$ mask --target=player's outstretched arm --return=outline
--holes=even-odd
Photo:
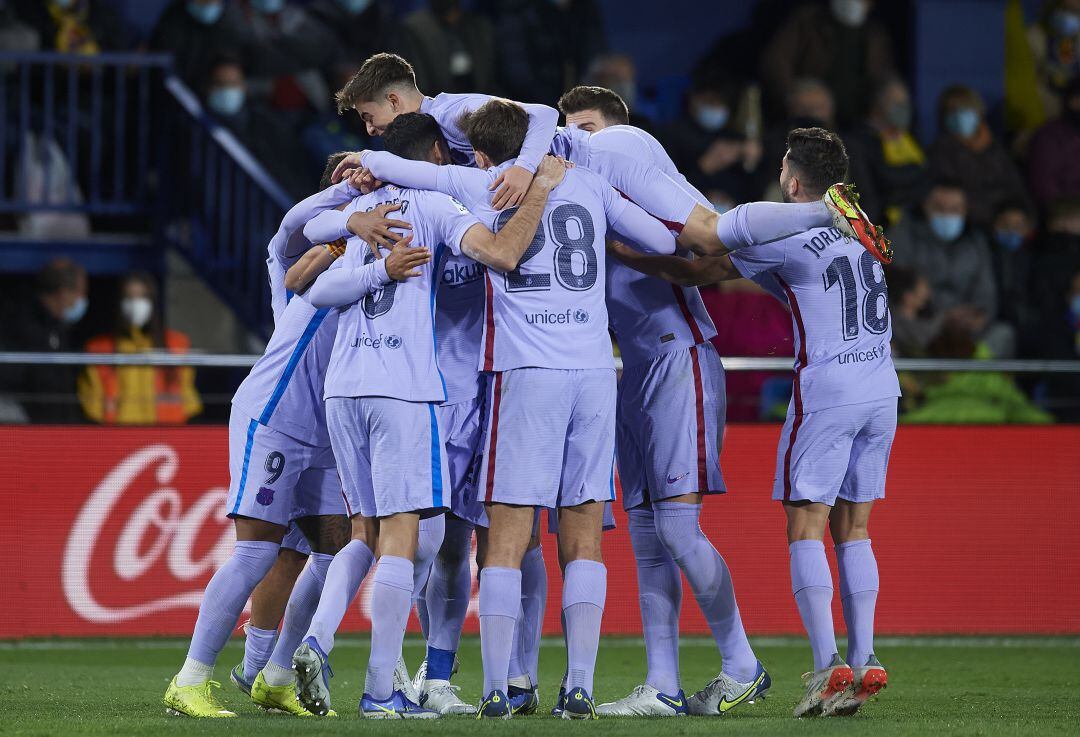
[[[349,214],[336,210],[325,211],[312,218],[304,227],[304,236],[314,243],[329,242],[354,235],[362,239],[373,247],[378,246],[391,247],[404,237],[391,229],[411,229],[412,225],[405,221],[388,219],[386,215],[400,209],[400,203],[384,203],[367,212],[358,211]]]
[[[344,240],[339,240],[334,242],[316,246],[310,249],[294,264],[286,272],[284,282],[286,289],[296,294],[303,294],[315,279],[329,268],[344,250]]]
[[[409,235],[394,246],[389,256],[358,267],[346,265],[328,270],[316,279],[306,298],[316,309],[339,307],[351,304],[394,281],[400,281],[420,275],[419,267],[431,260],[431,254],[428,249],[420,247],[415,248],[409,247],[413,236]]]
[[[649,253],[667,255],[675,253],[677,244],[675,238],[663,224],[636,205],[628,201],[624,201],[609,209],[608,222],[610,228],[636,246],[638,250]],[[617,196],[612,190],[612,195]]]
[[[626,265],[644,274],[657,277],[682,286],[701,286],[742,277],[736,269],[727,255],[715,257],[701,257],[689,259],[678,256],[647,256],[618,241],[609,240],[607,244],[609,255],[613,255]]]
[[[336,208],[349,202],[359,194],[348,182],[342,182],[314,194],[295,204],[285,215],[280,226],[280,231],[286,233],[286,238],[280,243],[285,252],[277,254],[280,259],[288,258],[290,252],[294,255],[302,249],[312,244],[308,243],[301,245],[296,243],[296,238],[305,224],[322,211]]]
[[[549,193],[562,181],[567,166],[565,162],[552,156],[545,156],[521,205],[507,223],[495,234],[482,225],[476,224],[467,231],[462,239],[462,253],[502,273],[516,268],[536,233]]]

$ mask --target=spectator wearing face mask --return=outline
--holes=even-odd
[[[906,85],[900,78],[893,78],[882,83],[871,98],[871,108],[865,121],[844,137],[849,152],[851,180],[857,185],[860,196],[860,204],[874,222],[897,223],[903,211],[917,204],[928,182],[926,155],[911,131],[913,112],[910,96]]]
[[[726,200],[745,202],[755,198],[753,175],[761,159],[761,141],[749,139],[732,123],[736,97],[734,87],[715,80],[698,80],[688,94],[684,115],[663,134],[665,146],[677,167],[695,187],[703,191],[717,190],[727,194]]]
[[[212,62],[208,78],[203,85],[205,103],[215,119],[230,130],[286,191],[300,199],[316,185],[302,147],[297,145],[296,135],[289,126],[262,103],[248,99],[245,70],[237,57],[223,56]]]
[[[990,227],[996,207],[1008,200],[1028,201],[1025,184],[1008,150],[994,135],[985,119],[985,106],[981,97],[974,89],[961,85],[955,85],[946,89],[939,98],[938,111],[939,134],[929,151],[929,165],[933,176],[959,180],[967,194],[968,218],[977,227]]]
[[[1080,197],[1080,95],[1080,73],[1067,84],[1063,94],[1063,105],[1060,118],[1047,123],[1036,132],[1031,141],[1029,152],[1029,180],[1032,193],[1040,207],[1044,209],[1055,201],[1063,198]]]
[[[95,422],[106,424],[182,424],[202,411],[202,403],[196,390],[193,367],[173,367],[88,365],[80,375],[78,381],[78,397],[86,417]],[[166,352],[176,354],[188,353],[191,341],[182,333],[166,328],[157,312],[157,290],[153,277],[140,271],[128,274],[122,283],[115,328],[111,333],[94,337],[86,345],[87,353],[139,353]]]
[[[89,55],[93,55],[105,51],[120,51],[129,47],[126,30],[120,20],[107,3],[102,0],[17,0],[13,4],[19,17],[38,31],[42,44],[42,50]]]
[[[203,84],[209,73],[209,67],[213,60],[224,55],[235,56],[245,67],[260,63],[260,58],[273,58],[273,49],[263,49],[261,54],[246,26],[239,8],[223,0],[174,0],[161,17],[150,39],[150,49],[173,53],[176,72],[186,84],[197,89]]]
[[[315,0],[307,6],[307,10],[313,20],[321,25],[324,31],[332,35],[331,49],[332,57],[322,71],[328,88],[335,91],[341,88],[340,79],[345,73],[350,77],[369,56],[386,49],[388,42],[392,41],[397,27],[386,4],[377,0]]]
[[[905,218],[890,231],[896,254],[894,263],[923,275],[928,280],[933,296],[932,307],[934,312],[966,326],[973,338],[984,343],[994,356],[1001,358],[1013,357],[1015,350],[1015,332],[1010,326],[998,320],[999,302],[990,248],[985,236],[978,228],[970,227],[968,217],[968,200],[961,182],[944,178],[936,181],[927,192],[920,213]]]
[[[619,53],[608,53],[597,57],[590,66],[585,76],[583,84],[604,87],[617,93],[625,102],[629,111],[629,124],[651,132],[655,129],[654,121],[638,112],[639,92],[635,64],[629,56]]]
[[[1046,0],[1038,21],[1028,31],[1028,38],[1036,64],[1040,95],[1047,116],[1052,118],[1059,114],[1062,104],[1061,95],[1070,80],[1080,73],[1080,0]]]
[[[36,276],[34,293],[3,307],[4,318],[0,323],[0,351],[55,353],[76,352],[81,349],[72,339],[71,332],[87,311],[87,277],[84,268],[67,259],[55,259],[47,264]],[[68,424],[81,421],[81,415],[74,401],[76,366],[46,364],[42,365],[0,365],[0,384],[13,400],[20,403],[31,421],[37,423]]]
[[[891,39],[884,25],[869,16],[875,0],[831,0],[827,3],[811,2],[797,8],[780,27],[762,53],[760,74],[766,93],[774,111],[782,109],[797,79],[801,77],[815,77],[823,80],[836,98],[838,122],[844,127],[854,124],[863,112],[863,104],[873,89],[874,79],[893,75],[895,68]]]
[[[807,77],[796,79],[791,86],[786,100],[785,113],[781,122],[769,126],[765,132],[763,142],[764,158],[758,170],[758,189],[768,192],[767,199],[780,200],[781,196],[775,174],[780,168],[787,149],[787,138],[789,131],[795,128],[807,128],[818,127],[836,131],[836,105],[833,94],[825,83],[819,79]]]
[[[1008,201],[1001,204],[995,213],[991,232],[990,245],[1000,308],[1000,317],[1014,326],[1022,333],[1036,322],[1029,293],[1032,256],[1032,244],[1037,226],[1022,201]]]
[[[494,29],[488,18],[465,9],[459,0],[430,0],[425,6],[406,16],[401,22],[401,31],[398,43],[400,54],[408,59],[414,68],[418,87],[432,94],[484,92],[490,94],[498,93]]]

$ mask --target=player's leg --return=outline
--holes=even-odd
[[[893,399],[874,403],[867,423],[855,438],[848,470],[829,523],[837,557],[841,599],[848,635],[847,662],[853,667],[854,683],[834,708],[834,713],[846,716],[854,713],[871,697],[887,686],[887,672],[875,655],[873,642],[874,618],[879,586],[878,568],[868,529],[870,515],[875,501],[884,497],[886,472],[896,425],[896,404]]]
[[[529,715],[535,712],[539,705],[538,688],[538,660],[543,620],[546,609],[548,578],[539,533],[540,512],[534,513],[534,526],[528,548],[521,561],[521,607],[514,635],[508,672],[508,695],[515,715]]]

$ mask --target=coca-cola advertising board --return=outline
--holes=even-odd
[[[0,497],[5,515],[0,550],[5,566],[0,589],[7,610],[0,619],[0,639],[30,636],[190,634],[204,585],[231,550],[234,533],[222,509],[227,487],[227,432],[219,427],[114,429],[110,428],[4,427],[0,429]],[[888,498],[876,506],[870,529],[881,572],[877,630],[889,633],[1080,633],[1080,427],[903,427],[898,432],[889,471]],[[770,497],[780,426],[734,425],[726,432],[722,464],[730,493],[707,501],[701,524],[730,565],[746,628],[753,634],[799,633],[801,628],[790,590],[783,511]],[[610,575],[604,630],[615,635],[640,633],[635,570],[623,512],[617,509],[618,529],[605,535],[605,560]],[[545,631],[559,631],[559,578],[554,538],[544,536],[551,586]],[[684,599],[682,631],[706,634],[708,630],[688,590]],[[342,626],[353,631],[367,628],[368,591],[365,586]],[[476,632],[475,603],[465,628]]]

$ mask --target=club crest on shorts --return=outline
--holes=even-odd
[[[268,506],[273,503],[275,491],[271,488],[267,487],[260,487],[255,500],[261,505]]]

